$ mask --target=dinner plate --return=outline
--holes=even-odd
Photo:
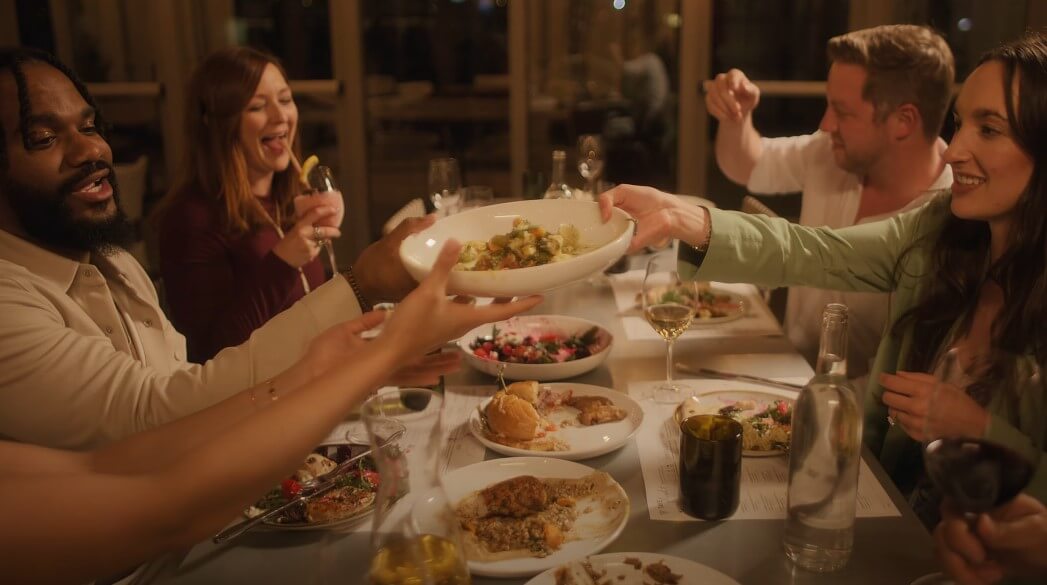
[[[574,421],[579,411],[570,407],[561,407],[545,418],[559,427],[556,431],[550,432],[546,436],[564,441],[570,448],[565,451],[538,451],[512,447],[495,442],[486,437],[479,410],[472,412],[468,421],[469,429],[476,438],[489,449],[508,456],[536,456],[572,460],[586,459],[609,453],[622,447],[638,431],[643,419],[643,412],[640,404],[624,393],[611,389],[587,384],[553,383],[540,386],[558,392],[570,390],[577,396],[599,396],[608,398],[627,412],[626,417],[619,421],[589,426],[581,426],[576,423],[570,426],[561,426],[562,421]],[[491,399],[487,399],[479,406],[484,410]]]
[[[748,311],[747,303],[744,296],[722,289],[713,287],[708,289],[713,295],[720,295],[729,297],[732,302],[740,304],[739,309],[731,312],[724,316],[716,317],[701,318],[696,314],[689,327],[700,327],[728,322],[736,320],[744,316]],[[637,293],[635,307],[640,312],[640,316],[643,317],[643,307],[641,293]]]
[[[733,321],[740,318],[746,314],[747,308],[745,300],[743,296],[722,289],[710,288],[708,291],[715,295],[721,295],[729,297],[731,302],[740,304],[739,309],[730,312],[726,315],[718,317],[714,317],[702,318],[696,315],[691,324],[692,327],[699,326],[716,324]]]
[[[597,471],[590,467],[575,462],[543,457],[512,457],[485,461],[456,469],[443,476],[443,485],[448,499],[456,505],[472,493],[504,480],[523,475],[529,475],[540,478],[559,478],[572,479],[584,477]],[[597,553],[613,542],[621,533],[629,519],[629,499],[623,488],[612,479],[610,483],[622,501],[617,513],[618,521],[612,531],[603,537],[565,542],[558,550],[543,558],[521,558],[488,562],[468,561],[468,567],[472,575],[494,577],[528,577],[583,557]],[[445,507],[433,503],[442,500],[427,492],[419,496],[411,512],[416,528],[437,521],[437,517],[444,513]]]
[[[334,530],[354,525],[371,516],[374,510],[374,498],[370,503],[362,507],[346,517],[323,522],[278,522],[275,518],[264,520],[256,529],[284,531],[299,531]],[[340,463],[361,452],[370,450],[370,446],[365,444],[345,443],[329,443],[317,447],[313,452],[321,454],[331,459],[336,463]],[[266,511],[252,506],[244,510],[243,515],[244,519],[249,519]],[[256,514],[252,514],[252,510],[261,510]]]
[[[755,408],[745,409],[741,413],[749,415],[759,412],[776,400],[786,400],[793,406],[798,393],[782,389],[769,388],[759,390],[744,389],[728,390],[711,390],[700,392],[695,395],[697,402],[690,398],[684,400],[677,408],[674,414],[675,421],[679,422],[688,417],[699,414],[718,414],[721,408],[732,405],[740,401],[751,401],[755,402]],[[771,457],[783,455],[787,452],[778,448],[766,451],[760,450],[743,450],[743,456],[754,457]]]
[[[582,250],[572,258],[539,266],[491,271],[453,270],[448,280],[447,289],[450,294],[496,297],[524,296],[553,289],[587,277],[608,268],[624,254],[632,238],[634,223],[627,213],[615,207],[610,221],[603,223],[597,202],[565,200],[525,200],[487,206],[469,210],[443,218],[421,232],[407,236],[401,244],[399,252],[405,268],[416,280],[426,278],[445,241],[455,239],[463,243],[474,240],[488,241],[493,235],[510,233],[514,219],[525,218],[533,225],[556,231],[562,223],[578,228]]]
[[[644,570],[651,565],[662,563],[673,573],[680,576],[677,585],[740,585],[737,581],[718,571],[690,560],[668,555],[645,552],[630,552],[628,553],[609,553],[591,556],[586,559],[596,571],[606,571],[606,575],[599,580],[600,583],[607,583],[615,585],[644,585],[655,581],[650,578],[644,579]],[[556,567],[539,574],[524,585],[557,585],[556,573],[560,567]],[[579,561],[563,567],[567,570],[579,571],[579,575],[586,574]],[[582,578],[574,581],[580,585],[592,582]]]
[[[613,343],[613,336],[605,329],[594,322],[579,318],[557,315],[527,315],[492,324],[487,324],[474,328],[459,339],[457,345],[464,355],[467,363],[479,371],[496,377],[504,367],[502,374],[508,380],[522,380],[551,381],[574,377],[595,369],[605,361]],[[540,364],[510,363],[477,356],[470,346],[479,338],[490,337],[495,327],[504,335],[512,335],[521,339],[527,336],[538,338],[544,335],[553,334],[564,338],[585,333],[593,327],[597,328],[596,343],[590,349],[594,352],[590,356],[569,361]]]

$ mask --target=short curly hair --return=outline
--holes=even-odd
[[[24,132],[32,112],[32,106],[29,99],[26,78],[21,65],[28,63],[43,63],[56,69],[65,75],[73,84],[81,96],[95,110],[95,125],[103,139],[108,138],[108,128],[97,104],[87,90],[86,86],[72,70],[50,53],[35,49],[22,47],[0,48],[0,71],[11,70],[16,86],[23,145],[29,149],[28,139]],[[6,171],[9,163],[5,140],[0,139],[0,171]],[[0,138],[6,134],[0,121]]]

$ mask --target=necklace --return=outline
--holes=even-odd
[[[262,204],[256,198],[255,201],[258,202],[258,206],[262,214],[269,223],[275,230],[280,238],[282,239],[286,236],[284,232],[277,221],[270,215]],[[307,294],[312,290],[305,275],[302,267],[297,267],[299,276],[304,289],[304,293]],[[277,217],[279,217],[279,208],[277,211]]]

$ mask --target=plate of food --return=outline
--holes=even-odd
[[[553,381],[577,376],[596,368],[606,360],[613,343],[613,336],[605,329],[593,322],[578,318],[554,315],[528,315],[478,327],[459,338],[458,345],[468,363],[481,372],[514,380]]]
[[[608,553],[586,557],[546,571],[534,577],[525,585],[740,585],[737,581],[718,571],[690,560],[668,555],[644,552]]]
[[[743,456],[757,457],[778,456],[787,453],[791,436],[791,420],[796,396],[795,392],[769,388],[765,390],[714,390],[698,394],[683,401],[677,408],[674,416],[678,422],[698,414],[719,414],[731,417],[741,423],[743,430]]]
[[[305,457],[299,469],[273,488],[253,505],[244,510],[243,514],[246,519],[254,518],[291,501],[308,492],[308,486],[317,480],[334,480],[333,487],[294,505],[272,517],[262,521],[262,526],[278,530],[313,530],[343,528],[356,523],[370,516],[373,511],[376,493],[380,481],[376,466],[371,458],[365,455],[345,469],[336,469],[341,463],[370,450],[370,446],[350,443],[324,444]]]
[[[462,528],[463,545],[470,572],[474,575],[494,577],[527,577],[598,552],[613,542],[625,527],[629,516],[629,500],[623,488],[608,474],[574,462],[548,458],[520,457],[490,460],[459,468],[444,476],[444,489],[453,507],[456,520]],[[421,494],[412,510],[412,518],[417,526],[424,526],[446,512],[446,508],[432,503],[440,499]]]
[[[696,299],[676,291],[667,292],[657,301],[662,303],[673,302],[684,304],[693,304],[696,308],[696,312],[691,324],[692,327],[729,322],[744,316],[746,312],[746,305],[744,297],[735,293],[714,287],[701,286]],[[642,310],[642,293],[637,293],[636,306]]]
[[[637,432],[643,420],[643,411],[639,404],[625,393],[593,385],[561,383],[540,384],[534,380],[512,383],[481,404],[468,420],[470,430],[486,447],[507,456],[532,456],[538,453],[548,457],[572,460],[585,459],[605,454],[620,448]]]
[[[449,278],[448,293],[490,297],[522,296],[541,292],[565,285],[606,269],[624,254],[632,238],[633,222],[624,211],[614,208],[610,222],[601,221],[598,203],[567,200],[527,200],[480,207],[442,218],[424,231],[406,237],[400,248],[400,256],[406,269],[414,278],[421,280],[428,274],[443,244],[451,238],[463,243],[458,263]]]

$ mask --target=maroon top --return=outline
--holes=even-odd
[[[172,204],[162,219],[159,237],[160,269],[171,319],[176,328],[187,337],[189,362],[203,363],[224,348],[237,345],[247,340],[253,331],[305,295],[299,271],[286,263],[272,251],[281,238],[272,226],[257,228],[245,235],[233,237],[225,230],[216,204],[201,197],[184,197]],[[324,268],[319,256],[302,268],[311,288],[319,287],[325,280]],[[273,215],[274,207],[270,199],[260,199],[267,212]]]

